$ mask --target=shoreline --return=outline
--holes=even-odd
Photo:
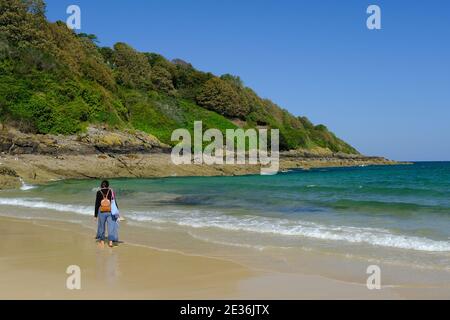
[[[113,154],[61,155],[57,156],[36,154],[0,155],[0,189],[19,189],[24,183],[38,185],[53,181],[72,179],[98,179],[121,178],[152,178],[192,176],[234,176],[260,174],[261,165],[198,165],[194,164],[186,165],[176,165],[171,162],[170,154],[159,152],[157,153],[133,154]],[[326,156],[285,153],[280,155],[280,171],[295,169],[304,169],[336,167],[347,167],[408,164],[403,162],[397,162],[378,157],[350,156]]]
[[[77,223],[46,220],[28,220],[13,218],[0,217],[0,231],[5,239],[0,244],[0,299],[7,299],[145,299],[408,299],[412,298],[429,299],[444,299],[450,297],[450,288],[442,287],[382,285],[382,290],[368,290],[364,282],[366,276],[363,271],[360,279],[347,281],[330,278],[324,275],[321,264],[332,264],[338,273],[345,273],[352,269],[357,270],[361,269],[357,262],[347,258],[345,265],[335,257],[324,257],[317,253],[303,254],[299,257],[310,265],[315,265],[314,272],[299,270],[295,272],[278,272],[268,268],[260,269],[241,262],[235,257],[219,257],[206,254],[193,254],[175,250],[137,244],[135,240],[140,237],[132,227],[124,227],[120,237],[126,241],[115,248],[98,248],[92,236],[93,230]],[[68,265],[80,265],[82,272],[82,290],[69,290],[65,288],[65,282],[68,276],[65,272]],[[406,269],[411,279],[418,275],[421,271]],[[160,237],[172,237],[169,231]]]
[[[199,164],[176,165],[171,161],[171,147],[160,142],[156,137],[137,130],[112,130],[105,127],[91,126],[87,129],[86,133],[66,136],[58,135],[44,135],[24,133],[12,127],[5,126],[0,128],[0,189],[17,189],[25,184],[43,184],[51,181],[69,179],[147,178],[194,176],[227,176],[261,174],[262,166],[246,164],[240,165],[215,165]],[[371,157],[358,154],[348,154],[340,152],[334,152],[326,148],[316,147],[310,150],[302,149],[280,152],[279,171],[284,171],[292,169],[305,169],[329,167],[339,167],[406,164],[381,157]]]

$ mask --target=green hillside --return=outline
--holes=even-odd
[[[216,76],[210,73],[197,70],[190,64],[178,59],[169,61],[159,54],[138,52],[124,43],[116,43],[113,48],[98,47],[95,35],[73,33],[63,22],[49,23],[45,16],[45,3],[41,0],[0,0],[0,120],[27,132],[62,134],[71,134],[84,131],[89,124],[101,123],[116,128],[136,128],[152,134],[169,145],[172,131],[177,128],[193,128],[193,121],[203,121],[204,130],[211,128],[225,129],[239,126],[245,128],[264,127],[280,129],[280,146],[281,150],[300,149],[327,148],[334,152],[357,153],[355,149],[338,138],[323,125],[313,125],[307,118],[294,116],[269,100],[260,98],[253,90],[245,86],[239,77],[228,75]]]

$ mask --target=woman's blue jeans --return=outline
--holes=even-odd
[[[105,236],[106,226],[107,224],[108,232],[108,241],[117,241],[115,238],[114,234],[115,232],[115,228],[114,224],[116,223],[112,218],[112,214],[109,212],[99,212],[98,215],[98,226],[96,239],[104,241],[105,240]]]
[[[112,224],[111,229],[108,229],[108,235],[111,235],[112,239],[112,241],[117,242],[119,241],[119,235],[118,237],[119,229],[119,224],[117,219],[119,218],[112,216]]]

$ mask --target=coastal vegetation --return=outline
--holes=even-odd
[[[305,117],[294,116],[271,101],[260,97],[237,76],[227,74],[219,76],[198,70],[189,63],[179,59],[169,60],[156,53],[140,52],[125,43],[117,43],[112,47],[101,47],[95,35],[75,32],[69,29],[64,22],[49,23],[45,15],[45,2],[41,0],[0,0],[0,121],[27,133],[48,134],[82,134],[91,125],[105,125],[115,130],[140,130],[151,134],[164,143],[172,145],[171,134],[177,128],[194,129],[194,121],[202,121],[204,130],[215,128],[222,130],[238,128],[265,128],[280,129],[280,150],[306,149],[326,149],[332,152],[358,154],[354,148],[337,137],[323,125],[314,125]]]

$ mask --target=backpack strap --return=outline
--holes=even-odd
[[[108,191],[106,195],[106,196],[102,193],[104,192],[101,192],[103,197],[103,200],[106,200],[107,199],[109,194],[111,190],[112,189],[108,189]]]

